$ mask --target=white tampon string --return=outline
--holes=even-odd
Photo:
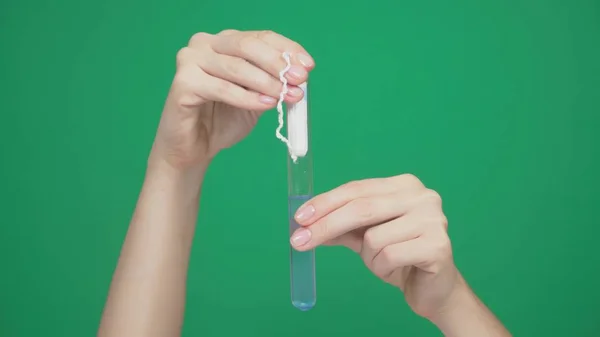
[[[308,151],[308,91],[306,82],[299,85],[304,93],[302,100],[296,103],[288,105],[287,110],[288,114],[287,119],[288,124],[287,128],[288,138],[284,137],[281,133],[284,124],[283,111],[283,104],[284,98],[288,91],[287,81],[285,75],[291,66],[290,53],[284,52],[282,56],[286,62],[286,66],[279,74],[280,80],[283,84],[279,99],[277,106],[279,124],[276,130],[276,137],[283,142],[287,146],[289,154],[294,163],[296,162],[298,157],[304,157]]]
[[[287,82],[285,75],[291,66],[290,55],[288,52],[284,52],[282,55],[286,62],[286,66],[279,74],[279,78],[283,85],[282,88],[277,105],[278,119],[278,126],[276,130],[276,137],[284,143],[289,149],[289,143],[288,139],[281,134],[281,131],[284,125],[283,110],[283,104],[284,98],[288,91]]]

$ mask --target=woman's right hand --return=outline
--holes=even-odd
[[[162,114],[153,149],[152,157],[167,163],[176,170],[186,170],[210,160],[222,149],[230,147],[244,138],[254,127],[261,113],[276,106],[282,87],[278,73],[287,66],[282,56],[283,52],[290,52],[292,66],[286,75],[289,90],[284,100],[289,103],[298,102],[303,96],[303,91],[297,86],[307,80],[308,74],[314,67],[314,61],[300,44],[271,31],[246,31],[226,30],[214,35],[203,33],[196,33],[190,40],[189,44],[177,53],[177,70]]]

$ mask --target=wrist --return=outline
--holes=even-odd
[[[145,184],[160,185],[162,190],[170,191],[190,197],[196,197],[199,195],[204,176],[210,162],[209,159],[201,161],[192,166],[179,167],[171,165],[168,161],[153,150],[150,154],[147,163],[147,167],[145,180]]]
[[[446,336],[453,335],[451,332],[465,326],[472,317],[473,308],[477,306],[477,299],[461,275],[459,275],[457,282],[445,305],[433,316],[428,319],[441,330]]]
[[[459,278],[456,288],[451,295],[446,305],[434,316],[429,319],[446,337],[507,337],[511,335],[501,323],[494,315],[476,295],[471,289],[463,278],[459,274]]]

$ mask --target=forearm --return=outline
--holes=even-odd
[[[189,256],[197,217],[200,189],[205,170],[205,166],[184,174],[150,159],[144,183],[121,253],[113,279],[99,330],[98,337],[153,337],[174,337],[180,335],[185,303],[186,283]]]
[[[437,316],[430,319],[441,331],[447,337],[512,337],[510,333],[488,308],[478,298],[461,277],[459,286],[452,299],[445,310],[439,313]]]

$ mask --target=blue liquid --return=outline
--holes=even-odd
[[[291,298],[293,306],[303,311],[307,311],[313,308],[316,303],[316,289],[315,266],[315,254],[314,250],[303,252],[299,252],[290,246]],[[290,235],[300,227],[294,219],[294,215],[298,208],[312,197],[307,195],[303,196],[288,196]]]

